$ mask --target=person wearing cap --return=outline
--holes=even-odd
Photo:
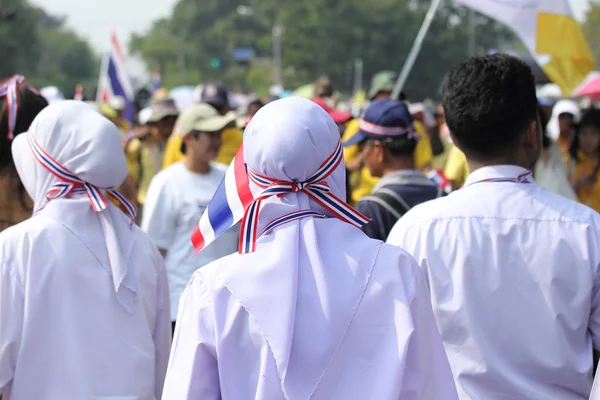
[[[242,142],[242,131],[236,127],[235,120],[235,114],[230,108],[227,90],[224,85],[217,83],[209,83],[196,88],[195,98],[199,92],[199,102],[211,105],[221,115],[232,119],[231,125],[222,130],[222,144],[217,157],[214,161],[220,163],[228,165],[233,159]],[[176,130],[167,144],[163,166],[164,169],[176,162],[184,160],[185,156],[180,150],[183,137],[183,133]]]
[[[47,106],[36,116],[27,132],[16,136],[11,146],[17,171],[34,204],[34,216],[0,233],[0,394],[5,400],[36,399],[52,400],[81,399],[160,399],[168,361],[171,335],[167,278],[163,260],[155,245],[134,223],[135,207],[115,190],[128,174],[118,128],[89,105],[79,101],[67,100]],[[116,199],[125,208],[126,214],[111,203],[108,198]]]
[[[339,129],[326,111],[309,99],[290,97],[267,104],[257,113],[245,130],[243,152],[230,167],[241,181],[240,170],[250,180],[236,193],[248,208],[234,212],[219,190],[198,226],[214,225],[196,231],[192,237],[200,256],[215,244],[207,241],[221,231],[241,220],[244,234],[239,252],[218,260],[196,271],[181,297],[178,320],[163,398],[171,400],[322,399],[344,399],[455,400],[456,393],[448,363],[430,307],[425,277],[415,260],[402,250],[369,238],[357,227],[368,220],[342,200],[345,196],[345,173]],[[247,165],[242,170],[235,168],[237,160]]]
[[[152,239],[159,248],[164,257],[169,278],[169,285],[171,300],[171,320],[174,327],[180,295],[195,270],[210,262],[233,252],[237,249],[237,232],[233,231],[222,237],[212,246],[204,252],[195,257],[189,237],[225,174],[226,166],[212,161],[217,157],[221,143],[221,133],[233,120],[231,114],[222,116],[212,107],[207,104],[198,104],[189,108],[180,115],[176,124],[183,137],[181,150],[185,157],[183,161],[174,163],[154,176],[148,189],[141,227]]]
[[[418,204],[434,199],[442,195],[442,190],[419,170],[415,169],[414,153],[419,137],[414,128],[412,117],[406,105],[398,100],[377,100],[368,107],[359,124],[360,129],[344,146],[359,145],[361,148],[361,156],[371,175],[380,179],[371,193],[359,200],[356,209],[372,220],[361,228],[371,238],[385,241],[395,222],[410,209]]]
[[[136,178],[137,184],[137,201],[142,207],[145,203],[146,194],[151,180],[162,168],[165,148],[173,130],[179,112],[172,98],[162,98],[152,100],[149,115],[146,110],[140,116],[140,123],[136,129],[125,138],[125,152],[127,157],[130,174]]]
[[[363,197],[371,193],[379,179],[370,175],[368,168],[363,165],[358,146],[348,146],[344,152],[344,159],[347,167],[353,173],[350,179],[353,188],[352,197],[353,202],[357,202]],[[368,93],[368,97],[370,101],[385,99],[390,99],[396,79],[396,74],[391,71],[381,71],[373,76],[370,89]],[[429,139],[422,125],[418,121],[414,123],[415,129],[420,138],[417,144],[414,155],[416,168],[426,171],[431,167],[433,156]],[[355,134],[359,131],[359,119],[354,119],[348,123],[342,141],[347,142]],[[400,100],[405,101],[405,95],[401,92]]]
[[[443,79],[442,96],[446,119],[455,143],[466,155],[471,172],[463,188],[441,198],[416,206],[398,221],[388,238],[388,242],[411,253],[427,274],[434,312],[461,399],[586,400],[591,392],[594,367],[594,350],[600,350],[600,215],[592,209],[547,190],[533,180],[531,170],[541,154],[543,135],[539,120],[535,78],[529,66],[518,58],[503,54],[496,54],[468,59],[452,68]]]

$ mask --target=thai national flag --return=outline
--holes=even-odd
[[[200,220],[191,238],[196,253],[201,250],[243,218],[245,210],[254,200],[253,195],[250,189],[246,168],[243,156],[243,149],[241,146],[237,153],[227,171],[225,177],[219,186],[207,208]]]
[[[439,169],[433,169],[427,174],[428,178],[436,184],[445,194],[449,194],[452,190],[452,185],[449,179],[445,175],[443,171]]]
[[[103,58],[100,73],[97,96],[97,102],[107,102],[112,96],[122,96],[126,104],[123,117],[132,123],[134,122],[134,91],[126,69],[125,58],[118,41],[116,34],[112,32],[111,39],[111,52]]]

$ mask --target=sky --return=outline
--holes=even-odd
[[[154,20],[169,15],[177,0],[30,0],[35,4],[39,5],[52,14],[67,16],[67,25],[72,28],[83,37],[89,40],[97,51],[103,51],[109,49],[110,32],[114,30],[117,34],[122,45],[125,49],[130,36],[133,32],[142,33],[148,30]],[[577,18],[582,20],[590,0],[569,0]]]

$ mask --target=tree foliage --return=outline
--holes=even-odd
[[[271,63],[272,51],[271,29],[276,25],[284,28],[282,40],[285,87],[293,88],[312,81],[322,76],[328,76],[341,91],[350,92],[353,83],[352,66],[356,58],[363,59],[365,85],[376,71],[387,69],[400,70],[408,53],[429,6],[429,0],[312,0],[308,1],[286,0],[258,0],[245,4],[239,0],[179,0],[169,18],[157,21],[146,35],[133,35],[129,48],[153,65],[161,67],[164,83],[168,86],[183,83],[191,84],[211,80],[223,80],[234,88],[269,86],[273,79],[273,72],[265,73],[265,63]],[[447,1],[437,14],[407,84],[407,90],[412,97],[435,96],[442,76],[448,66],[458,62],[468,56],[468,29],[465,22],[467,11]],[[510,32],[482,16],[478,16],[477,42],[481,49],[497,48],[514,37]],[[232,65],[231,55],[234,48],[252,47],[263,64],[252,68],[240,77],[240,67]],[[256,11],[250,15],[240,15],[235,9],[244,4]],[[219,69],[210,68],[211,58],[218,58],[222,61]],[[181,78],[185,70],[186,83]],[[258,75],[265,79],[257,83]]]
[[[16,73],[26,75],[29,81],[39,87],[51,85],[56,86],[68,97],[74,92],[75,86],[79,83],[83,83],[87,93],[90,97],[98,76],[99,61],[87,42],[79,37],[72,31],[64,27],[65,18],[61,17],[50,15],[40,8],[34,6],[25,0],[6,0],[1,3],[2,8],[17,10],[16,19],[9,21],[0,21],[0,80]]]

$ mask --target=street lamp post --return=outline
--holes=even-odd
[[[284,32],[284,28],[278,25],[274,25],[271,30],[272,36],[274,79],[274,84],[278,89],[283,90],[282,58],[282,44],[281,37]],[[268,20],[253,7],[244,5],[240,5],[236,8],[237,14],[244,16],[253,16],[259,19],[266,25],[271,25]]]

